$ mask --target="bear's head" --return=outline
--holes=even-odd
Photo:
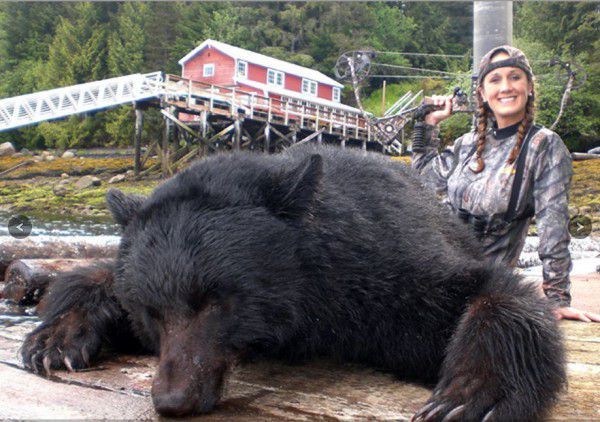
[[[152,395],[156,410],[164,415],[181,416],[209,412],[220,398],[224,379],[228,372],[240,359],[284,346],[287,339],[296,334],[302,324],[303,281],[309,263],[300,248],[310,249],[310,227],[313,222],[323,168],[320,155],[311,155],[290,171],[281,167],[275,171],[237,159],[206,159],[158,187],[149,198],[125,194],[113,188],[107,193],[107,201],[114,218],[123,230],[114,285],[118,300],[128,313],[136,334],[160,355],[158,371],[153,382]]]

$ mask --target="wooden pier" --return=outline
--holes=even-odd
[[[164,119],[164,126],[161,145],[152,145],[161,158],[161,167],[164,176],[169,176],[184,164],[197,157],[218,151],[247,149],[267,153],[274,153],[297,144],[310,142],[336,144],[340,146],[382,151],[382,145],[375,140],[369,122],[357,109],[341,104],[333,106],[283,96],[276,98],[263,96],[240,88],[207,84],[173,75],[164,75],[164,94],[160,102],[150,102],[136,106],[135,173],[143,175],[158,170],[158,165],[143,171],[140,145],[143,122],[143,109],[149,105],[160,108]],[[173,149],[172,144],[185,146]]]

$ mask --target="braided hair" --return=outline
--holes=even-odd
[[[476,95],[477,102],[476,151],[475,155],[476,161],[476,167],[470,166],[471,171],[475,173],[480,173],[485,168],[485,164],[482,155],[485,147],[487,128],[491,110],[478,91]],[[535,111],[535,106],[534,101],[535,97],[534,84],[533,80],[527,75],[528,80],[532,88],[531,93],[528,97],[525,109],[525,116],[520,125],[517,132],[517,141],[511,152],[506,164],[513,164],[520,152],[521,147],[528,130],[534,121]]]

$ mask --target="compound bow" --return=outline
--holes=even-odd
[[[420,105],[409,109],[402,110],[392,115],[378,118],[364,110],[361,99],[360,84],[370,76],[371,69],[378,65],[411,69],[416,69],[402,66],[394,66],[374,62],[378,52],[368,49],[344,52],[336,62],[334,70],[335,75],[338,80],[351,83],[357,104],[363,116],[376,134],[378,141],[389,150],[390,145],[396,141],[401,130],[411,121],[422,121],[427,114],[437,109],[429,97],[425,97]],[[564,62],[554,58],[548,64],[552,66],[560,65],[560,68],[568,73],[559,113],[551,128],[555,128],[563,113],[570,96],[571,91],[577,89],[586,81],[585,70],[577,64]],[[474,113],[475,109],[472,88],[469,94],[464,93],[459,87],[454,89],[452,113]],[[451,74],[450,72],[430,71],[442,74]]]

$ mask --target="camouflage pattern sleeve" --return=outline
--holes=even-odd
[[[443,195],[447,193],[447,184],[448,178],[456,166],[459,151],[463,137],[458,138],[455,142],[453,146],[447,148],[440,152],[438,151],[439,145],[439,130],[438,126],[426,125],[425,140],[426,146],[424,152],[417,153],[413,153],[411,157],[411,166],[419,175],[424,184],[432,189],[435,193]]]
[[[535,167],[533,193],[534,198],[536,222],[540,239],[538,252],[543,265],[543,285],[544,291],[548,298],[562,307],[571,305],[569,273],[571,269],[571,259],[568,247],[570,240],[568,229],[569,217],[568,206],[569,192],[572,174],[572,163],[570,154],[560,137],[552,131],[547,137],[544,150],[540,151]]]

